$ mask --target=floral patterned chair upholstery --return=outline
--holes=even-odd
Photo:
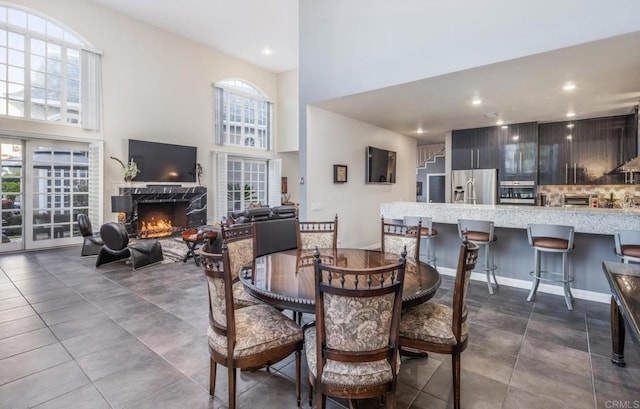
[[[468,338],[469,326],[466,320],[467,316],[466,297],[470,277],[478,258],[478,245],[467,242],[466,236],[460,249],[453,294],[452,307],[440,304],[427,302],[407,309],[402,312],[399,334],[401,347],[411,349],[452,355],[453,388],[454,408],[460,409],[460,354],[466,349]]]
[[[398,349],[398,329],[402,298],[402,287],[405,273],[406,253],[401,254],[398,262],[377,268],[361,269],[352,269],[323,264],[317,251],[314,259],[316,306],[316,323],[305,327],[305,350],[309,370],[308,374],[310,386],[309,399],[310,406],[315,388],[316,408],[325,408],[327,395],[340,398],[357,399],[385,396],[385,408],[395,408],[395,389],[399,366]]]
[[[319,222],[301,222],[296,218],[297,253],[297,269],[307,265],[313,265],[313,256],[304,253],[316,248],[337,250],[338,215],[336,215],[333,221]]]
[[[229,249],[223,243],[222,254],[211,254],[207,244],[200,252],[203,269],[208,281],[209,307],[209,318],[208,341],[210,356],[210,394],[214,396],[217,364],[225,365],[228,370],[229,409],[235,409],[236,385],[236,369],[250,368],[254,369],[266,367],[281,360],[294,353],[296,361],[296,394],[298,407],[300,404],[300,362],[303,339],[302,329],[294,322],[272,307],[265,304],[254,305],[236,309],[234,303],[233,276]]]
[[[239,274],[252,274],[255,268],[256,250],[255,225],[252,222],[248,224],[237,224],[230,227],[222,227],[221,231],[223,243],[227,248],[229,254],[231,279],[233,284],[233,292],[236,308],[241,307],[261,304],[261,301],[247,293],[243,285],[239,281]]]
[[[381,246],[382,252],[400,254],[406,246],[407,256],[419,261],[420,248],[420,244],[422,233],[422,227],[421,220],[418,221],[417,226],[410,226],[400,223],[387,223],[382,217],[381,222]]]

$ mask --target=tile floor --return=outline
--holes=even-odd
[[[78,247],[0,256],[0,408],[224,408],[227,401],[226,376],[219,374],[215,399],[208,396],[207,303],[205,279],[193,262],[155,265],[135,272],[120,262],[94,269],[94,258],[80,259]],[[493,296],[488,296],[485,283],[473,282],[469,294],[470,316],[472,323],[469,348],[462,355],[462,408],[640,408],[640,357],[637,349],[627,341],[627,368],[614,367],[610,361],[609,305],[576,300],[574,312],[567,311],[562,297],[540,294],[534,304],[525,302],[526,291],[503,287]],[[403,359],[397,392],[399,408],[451,408],[451,378],[449,357],[432,354],[428,360]],[[294,408],[294,363],[292,356],[271,370],[238,374],[238,407],[243,408]],[[443,284],[435,298],[445,302],[450,300],[451,277],[443,277]],[[329,400],[329,407],[341,408],[345,402]],[[376,407],[379,400],[369,400],[361,406]],[[303,397],[308,389],[303,381]]]

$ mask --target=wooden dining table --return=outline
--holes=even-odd
[[[299,254],[297,250],[290,250],[266,255],[256,258],[254,271],[248,270],[239,276],[248,293],[265,302],[276,307],[304,313],[315,313],[315,290],[314,283],[313,250],[304,251]],[[422,303],[433,297],[441,282],[440,274],[435,268],[425,263],[408,257],[405,269],[405,276],[403,288],[403,307],[408,307]],[[350,249],[341,248],[336,250],[330,249],[318,249],[321,259],[327,263],[335,263],[339,266],[351,268],[368,268],[397,263],[400,255],[392,253],[383,253],[378,250]]]

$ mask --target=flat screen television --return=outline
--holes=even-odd
[[[129,160],[133,160],[137,165],[140,172],[134,179],[135,181],[156,182],[196,182],[196,174],[195,170],[197,159],[197,147],[162,143],[129,139]]]
[[[396,182],[396,152],[370,146],[366,148],[366,183],[373,184],[392,184]]]

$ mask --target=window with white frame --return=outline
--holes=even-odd
[[[238,80],[225,80],[216,83],[214,87],[215,101],[216,143],[221,144],[256,148],[266,150],[271,149],[272,104],[262,92],[255,87],[245,82]]]
[[[100,102],[88,100],[100,97],[95,91],[85,89],[95,85],[95,75],[96,65],[87,61],[85,53],[97,54],[87,50],[86,46],[79,37],[55,22],[43,16],[11,6],[0,5],[0,115],[29,119],[55,122],[75,126],[82,125],[89,129],[97,129],[93,118],[86,120],[91,126],[83,124],[83,107],[94,116],[98,110],[94,106]]]
[[[227,162],[227,211],[242,210],[246,208],[252,203],[256,203],[267,204],[267,160],[253,160],[230,157]]]

